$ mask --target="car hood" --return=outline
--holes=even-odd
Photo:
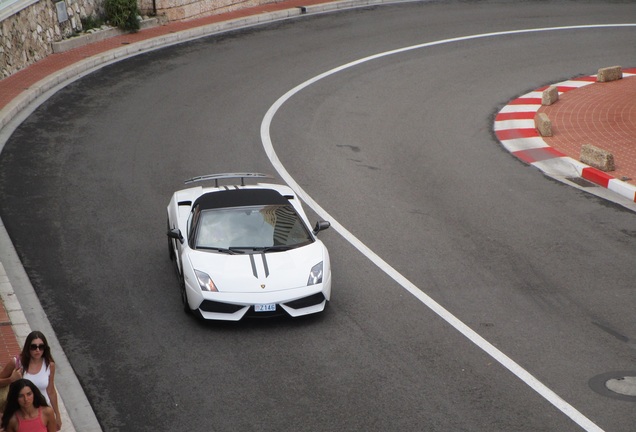
[[[249,253],[232,255],[214,252],[190,251],[189,257],[193,268],[206,273],[212,278],[219,292],[231,292],[240,293],[277,291],[302,287],[306,286],[312,267],[324,260],[324,245],[318,240],[308,245],[287,251],[260,253]]]

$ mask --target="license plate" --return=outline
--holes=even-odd
[[[261,304],[259,305],[255,305],[254,308],[255,312],[265,312],[276,311],[276,304]]]

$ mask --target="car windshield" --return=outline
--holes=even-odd
[[[240,207],[202,210],[195,236],[195,248],[200,249],[221,250],[244,249],[260,249],[285,250],[304,245],[313,241],[306,227],[291,205],[270,205],[264,206]]]

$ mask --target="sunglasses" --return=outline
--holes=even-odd
[[[33,351],[37,350],[44,351],[44,350],[46,346],[43,344],[31,344],[30,346],[30,350]]]

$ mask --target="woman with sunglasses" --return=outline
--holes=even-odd
[[[50,349],[45,336],[39,331],[32,331],[27,337],[21,353],[7,363],[0,374],[0,387],[10,384],[20,378],[24,378],[30,380],[40,391],[45,398],[47,404],[54,409],[57,430],[60,430],[62,424],[58,404],[57,394],[54,383],[55,371],[55,363],[51,354]]]
[[[7,403],[1,421],[2,430],[8,432],[56,432],[57,428],[54,411],[51,407],[47,406],[45,397],[39,390],[36,385],[26,379],[19,379],[11,384],[7,398]]]

